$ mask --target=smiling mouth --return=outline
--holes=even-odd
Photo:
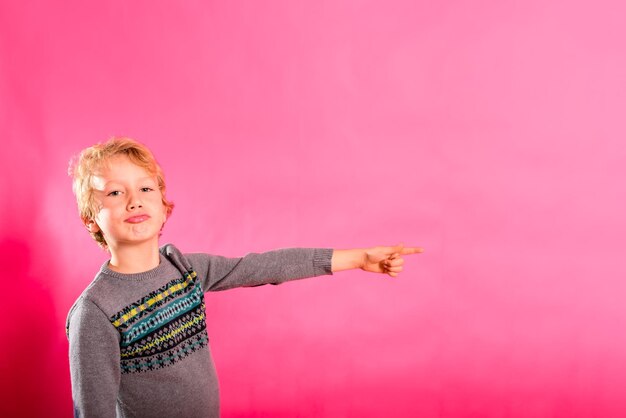
[[[144,221],[150,218],[150,216],[148,215],[137,215],[139,216],[134,216],[129,218],[125,220],[125,222],[134,223],[139,223]]]

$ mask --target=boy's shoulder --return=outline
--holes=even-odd
[[[188,259],[191,254],[183,254],[174,244],[168,243],[159,248],[159,252],[171,263],[177,267],[177,269],[183,273],[191,272],[193,268]]]
[[[120,281],[111,280],[102,272],[107,263],[105,263],[84,290],[80,294],[72,305],[68,313],[66,320],[66,331],[69,332],[70,323],[75,314],[82,310],[99,310],[106,314],[102,306],[102,301],[111,298],[118,298],[124,294],[124,284]],[[106,298],[102,296],[107,295]]]

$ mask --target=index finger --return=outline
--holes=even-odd
[[[410,254],[423,253],[424,251],[424,249],[420,247],[405,247],[401,250],[401,254],[406,255],[406,254]]]

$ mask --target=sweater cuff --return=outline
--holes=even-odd
[[[321,275],[333,275],[331,262],[333,253],[333,248],[315,248],[313,255],[313,263],[314,271],[316,276]]]

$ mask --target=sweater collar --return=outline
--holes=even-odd
[[[114,271],[109,268],[110,259],[103,263],[99,272],[108,276],[120,279],[127,280],[135,280],[139,281],[152,279],[160,276],[168,267],[169,263],[166,257],[161,253],[159,253],[160,258],[159,265],[152,269],[143,272],[135,273],[122,273]]]

